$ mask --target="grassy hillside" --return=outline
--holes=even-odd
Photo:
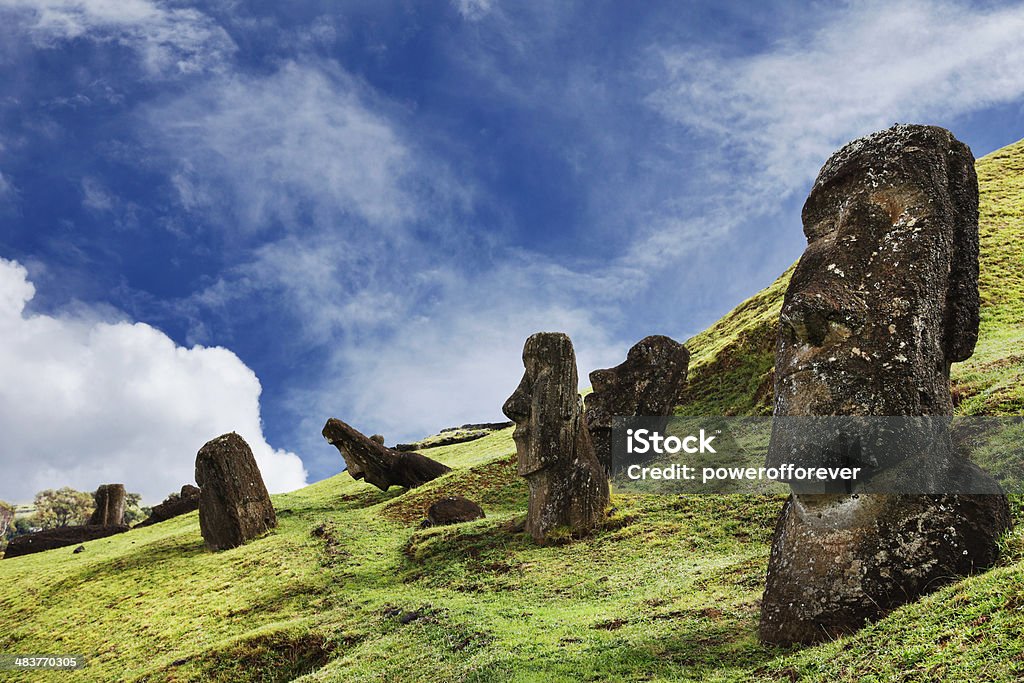
[[[88,544],[80,555],[65,549],[0,562],[0,653],[91,655],[87,669],[73,674],[0,674],[2,680],[165,681],[545,681],[572,680],[849,681],[1018,680],[1024,675],[1024,531],[1009,534],[1000,567],[943,589],[848,638],[813,648],[785,650],[759,645],[755,630],[771,529],[782,502],[774,497],[617,496],[606,528],[588,538],[553,547],[538,547],[516,529],[526,508],[526,487],[515,473],[511,429],[475,441],[426,451],[456,469],[421,489],[383,493],[343,474],[275,499],[280,529],[241,548],[215,554],[204,551],[195,514]],[[974,359],[955,368],[955,388],[962,413],[1022,413],[1024,353],[1024,142],[981,159],[983,335]],[[693,352],[692,383],[682,413],[762,413],[769,404],[774,325],[787,275],[687,343]],[[439,529],[418,528],[429,501],[458,491],[479,501],[489,515],[482,521]]]

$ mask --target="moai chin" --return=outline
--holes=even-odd
[[[775,416],[935,416],[936,421],[952,415],[948,368],[973,354],[979,327],[978,266],[978,189],[971,150],[942,128],[901,124],[847,144],[824,164],[802,211],[808,245],[789,283],[781,313],[775,365]],[[989,565],[996,559],[996,540],[1008,523],[1008,507],[1003,495],[904,495],[802,492],[796,486],[776,525],[761,612],[760,637],[768,643],[812,643],[845,634],[956,577]],[[948,465],[951,455],[941,446],[937,452],[900,454],[897,458],[919,458],[919,464]],[[778,465],[800,449],[779,453],[774,432],[767,465]],[[801,452],[799,465],[814,464],[814,448]]]
[[[666,336],[653,335],[644,338],[630,349],[624,362],[614,368],[594,370],[589,376],[593,391],[585,399],[585,417],[588,429],[598,460],[610,476],[612,467],[612,421],[615,416],[670,416],[686,384],[690,355],[685,346]]]
[[[503,413],[517,425],[513,435],[517,451],[518,473],[527,479],[530,493],[526,531],[540,543],[561,532],[584,533],[603,521],[609,498],[608,479],[593,450],[582,413],[575,354],[569,337],[561,333],[537,333],[527,339],[523,353],[525,371],[519,386],[503,405]]]

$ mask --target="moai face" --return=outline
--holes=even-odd
[[[669,416],[687,380],[689,353],[686,347],[666,336],[654,335],[643,339],[630,349],[624,362],[613,368],[594,370],[589,376],[593,390],[587,397],[585,403],[585,419],[596,454],[605,471],[610,473],[612,469],[612,439],[613,421],[616,416]]]
[[[566,335],[559,333],[536,333],[527,340],[523,353],[525,371],[519,386],[503,405],[503,413],[517,425],[512,437],[516,443],[519,476],[527,476],[548,468],[571,456],[579,429],[580,403],[575,356],[571,342]]]
[[[921,126],[898,126],[845,146],[825,164],[802,211],[808,245],[789,284],[781,314],[776,361],[776,415],[949,415],[952,411],[948,385],[949,364],[969,357],[976,343],[978,326],[977,257],[977,186],[971,151],[943,129]]]

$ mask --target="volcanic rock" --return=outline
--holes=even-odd
[[[435,501],[429,508],[427,514],[427,520],[431,526],[438,526],[467,522],[486,517],[483,510],[477,503],[461,496],[452,496]]]

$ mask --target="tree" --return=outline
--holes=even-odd
[[[69,487],[64,487],[57,490],[44,490],[35,495],[35,516],[37,524],[44,529],[72,525],[81,525],[86,523],[95,506],[92,494],[78,491]]]
[[[126,495],[126,499],[124,515],[124,523],[130,525],[143,520],[149,516],[151,508],[141,506],[141,494],[128,492]]]

